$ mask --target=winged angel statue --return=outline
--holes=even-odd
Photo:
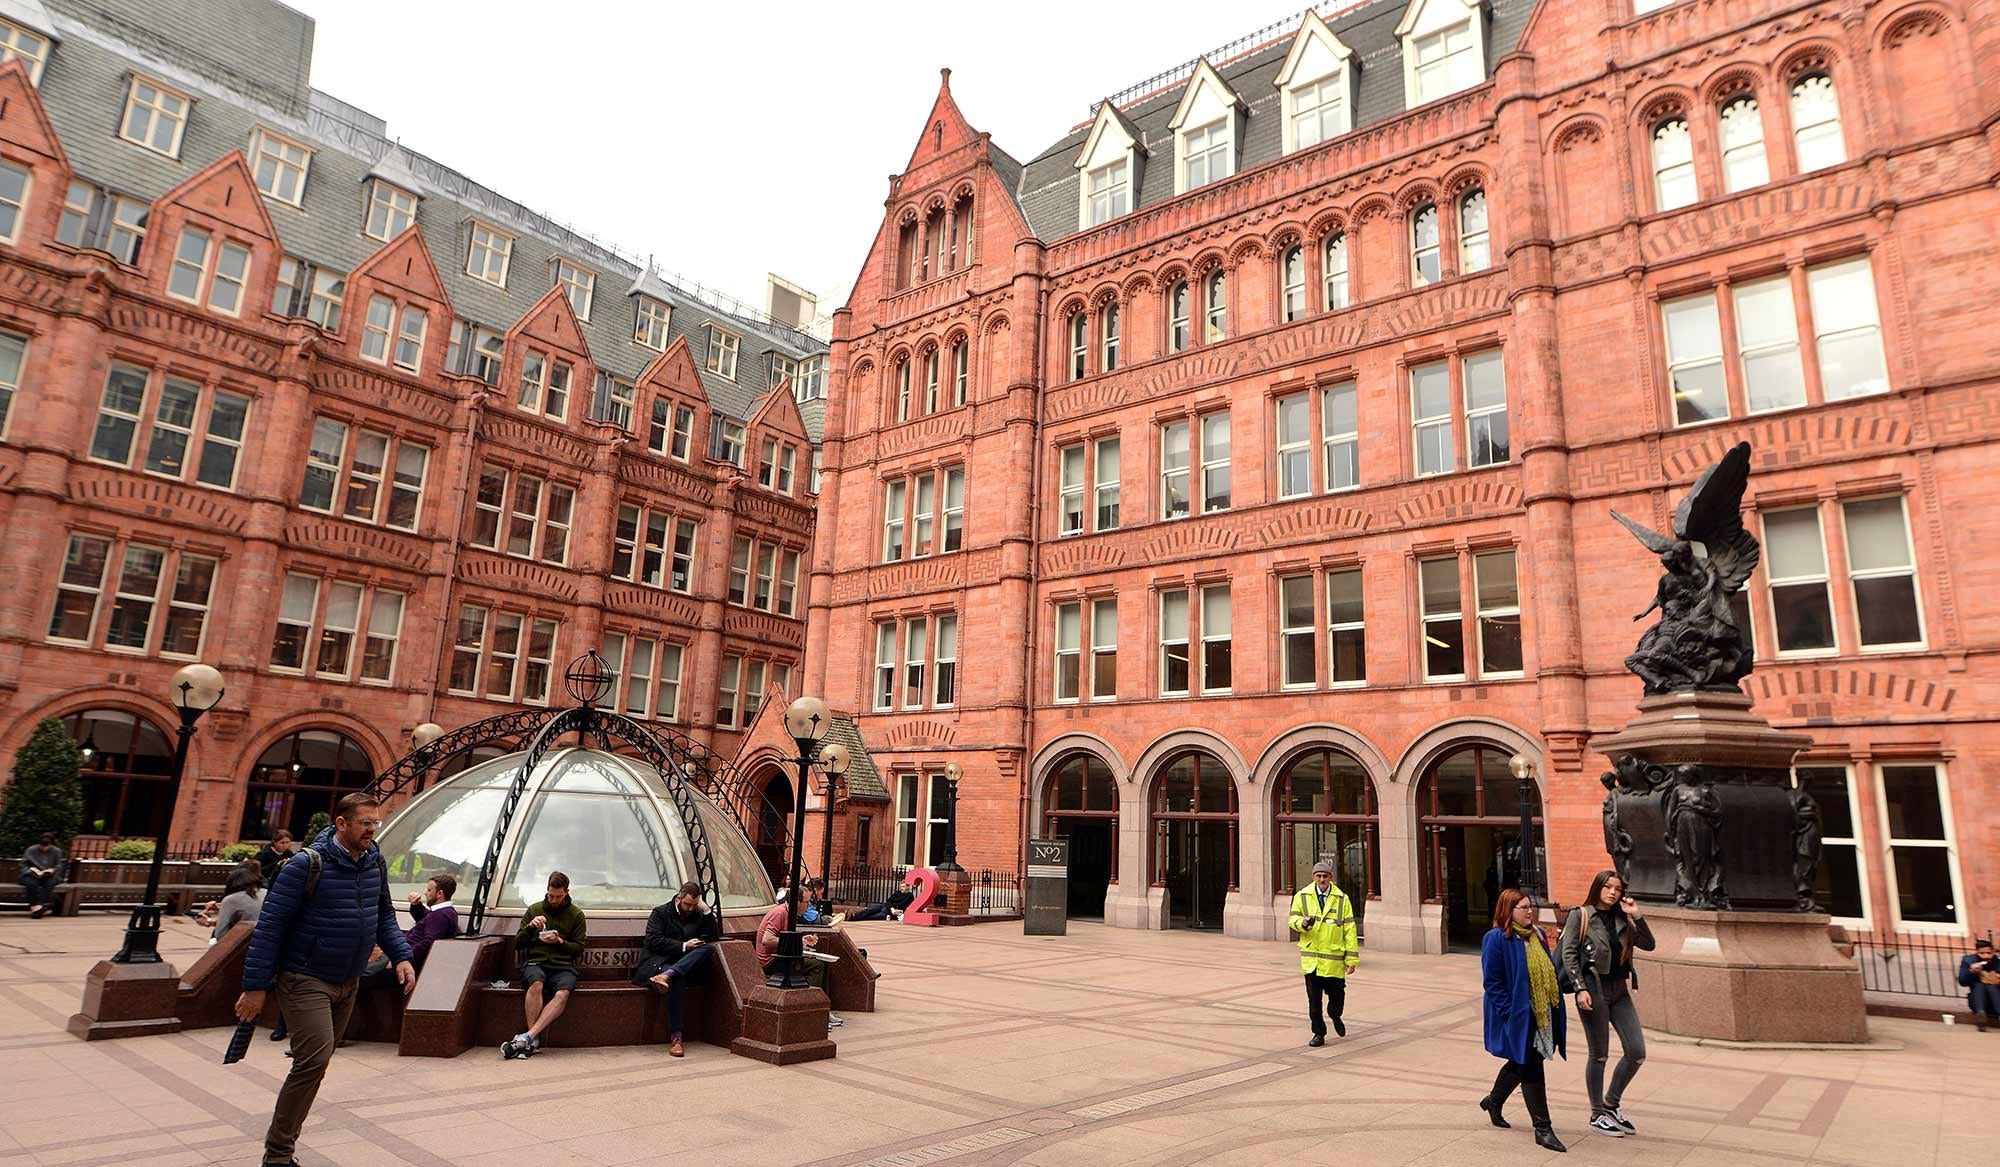
[[[1740,508],[1749,473],[1751,446],[1743,441],[1702,474],[1676,510],[1671,538],[1613,511],[1612,515],[1658,556],[1664,569],[1651,606],[1633,618],[1638,621],[1657,609],[1662,617],[1642,637],[1625,663],[1643,682],[1647,696],[1694,690],[1736,691],[1753,666],[1753,655],[1731,609],[1731,596],[1741,589],[1761,558],[1759,544],[1742,523]]]

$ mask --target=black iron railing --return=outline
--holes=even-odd
[[[864,864],[845,866],[836,864],[829,879],[829,889],[833,903],[850,907],[864,907],[884,902],[901,887],[911,869],[907,866],[874,867]],[[971,884],[970,915],[1019,915],[1022,910],[1022,877],[1018,872],[989,869],[966,869]]]
[[[110,851],[117,844],[128,840],[119,837],[96,836],[74,838],[66,852],[67,858],[74,860],[98,860],[110,858]],[[217,855],[227,843],[218,839],[206,839],[196,843],[170,846],[163,858],[163,862],[187,862],[209,859]],[[150,843],[155,842],[151,837],[132,837],[131,841]]]
[[[1964,999],[1967,990],[1956,981],[1961,958],[1973,952],[1976,940],[1969,936],[1898,933],[1877,933],[1862,935],[1851,934],[1837,946],[1851,953],[1863,977],[1864,991],[1936,998]],[[1991,940],[1994,934],[1989,930],[1983,939]]]

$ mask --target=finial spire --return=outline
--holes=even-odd
[[[941,79],[941,89],[948,92],[950,79],[952,70],[948,67],[943,67],[940,69]]]

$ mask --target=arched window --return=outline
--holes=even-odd
[[[1822,72],[1805,74],[1794,81],[1791,92],[1791,110],[1798,169],[1802,173],[1838,164],[1846,158],[1841,130],[1837,96],[1830,76]]]
[[[1276,855],[1275,890],[1282,894],[1310,885],[1313,864],[1330,859],[1336,866],[1336,882],[1354,901],[1357,916],[1363,914],[1365,899],[1380,892],[1377,808],[1373,785],[1364,767],[1346,752],[1320,747],[1301,754],[1290,761],[1278,777],[1276,789]]]
[[[1347,246],[1344,233],[1335,232],[1326,238],[1323,251],[1323,285],[1325,308],[1329,311],[1345,308],[1349,302],[1348,263]]]
[[[1191,749],[1172,758],[1155,776],[1150,799],[1154,833],[1152,884],[1167,888],[1170,918],[1177,924],[1197,928],[1220,927],[1225,895],[1237,887],[1238,812],[1235,784],[1225,766],[1211,754]]]
[[[961,337],[952,347],[953,386],[952,397],[954,406],[964,406],[969,398],[969,342]]]
[[[1491,254],[1486,197],[1482,188],[1473,188],[1462,195],[1458,201],[1459,251],[1459,268],[1461,275],[1483,270],[1490,266]]]
[[[941,353],[933,346],[925,354],[925,380],[924,413],[936,413],[939,404]]]
[[[258,758],[250,773],[239,835],[243,839],[269,839],[279,827],[289,829],[295,837],[307,842],[306,827],[313,813],[331,813],[341,796],[365,788],[375,775],[367,755],[358,743],[338,732],[329,730],[303,730],[286,736],[271,744]]]
[[[1070,319],[1070,350],[1069,368],[1070,380],[1080,380],[1086,375],[1088,354],[1088,327],[1086,314],[1079,308]]]
[[[944,213],[942,205],[932,209],[927,216],[924,225],[924,251],[919,279],[927,280],[935,274],[942,274],[946,247]]]
[[[1281,263],[1282,293],[1282,319],[1286,322],[1296,321],[1305,315],[1305,273],[1302,248],[1294,244],[1284,253]]]
[[[920,261],[919,236],[919,225],[912,219],[901,227],[899,234],[897,274],[897,289],[909,288],[915,281],[917,268]]]
[[[1115,370],[1119,363],[1120,315],[1118,303],[1113,301],[1105,304],[1100,313],[1101,348],[1100,371],[1107,372]]]
[[[1659,122],[1652,132],[1652,155],[1657,207],[1662,212],[1693,204],[1698,198],[1698,193],[1690,131],[1686,118],[1675,116]]]
[[[1118,796],[1114,777],[1104,762],[1092,754],[1077,752],[1063,759],[1045,783],[1042,800],[1043,836],[1070,840],[1068,892],[1072,915],[1101,918],[1106,886],[1118,880]]]
[[[1440,755],[1421,775],[1416,795],[1422,850],[1420,870],[1423,899],[1445,904],[1446,930],[1455,945],[1475,945],[1490,925],[1492,909],[1501,890],[1522,884],[1522,857],[1520,844],[1521,784],[1509,771],[1507,753],[1489,744],[1467,744]],[[1528,792],[1530,817],[1539,835],[1541,810],[1539,793],[1530,780]],[[1547,870],[1538,862],[1535,871]]]
[[[973,196],[968,193],[959,198],[954,204],[951,217],[951,234],[947,270],[954,271],[971,263],[971,248],[973,224]]]
[[[896,421],[909,421],[911,405],[911,370],[908,355],[902,355],[897,360],[895,369],[896,387]]]
[[[1731,193],[1762,185],[1769,180],[1764,144],[1761,115],[1756,98],[1747,95],[1735,98],[1721,108],[1718,118],[1725,192]]]
[[[155,837],[172,810],[167,803],[167,783],[171,775],[173,750],[165,733],[146,718],[122,710],[92,709],[66,715],[62,724],[83,753],[81,776],[84,798],[82,829],[85,833]]]
[[[1424,204],[1411,215],[1412,286],[1419,287],[1435,283],[1441,278],[1440,232],[1438,211],[1434,204]]]
[[[1227,298],[1226,273],[1219,269],[1209,276],[1206,283],[1206,325],[1204,343],[1214,343],[1225,339],[1227,327]]]
[[[1173,353],[1185,350],[1189,341],[1189,290],[1187,282],[1183,280],[1174,284],[1168,294],[1169,339],[1168,350]]]

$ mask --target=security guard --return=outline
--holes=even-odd
[[[1316,1048],[1325,1044],[1326,1024],[1322,1017],[1322,995],[1337,1035],[1346,1035],[1343,1019],[1346,977],[1353,973],[1359,961],[1359,941],[1350,898],[1333,883],[1334,864],[1323,860],[1313,867],[1313,884],[1296,892],[1289,908],[1288,926],[1299,935],[1299,946],[1309,1005],[1312,1036],[1308,1044]]]

